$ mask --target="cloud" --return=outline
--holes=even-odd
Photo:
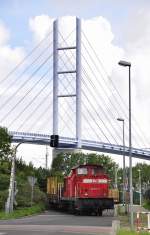
[[[150,121],[150,112],[148,107],[150,106],[150,98],[149,94],[150,80],[150,68],[149,64],[150,58],[150,27],[149,23],[150,19],[149,10],[145,8],[141,8],[140,10],[135,10],[129,18],[126,24],[126,29],[124,32],[124,39],[125,37],[124,46],[124,52],[123,59],[131,61],[132,66],[131,67],[132,94],[132,117],[134,116],[138,123],[138,127],[144,132],[143,136],[146,136],[147,141],[150,137],[149,125]],[[116,77],[116,83],[119,84],[119,88],[124,97],[129,97],[125,93],[125,89],[127,92],[128,81],[127,76],[128,76],[126,68],[120,68],[119,71],[115,73]],[[119,73],[123,78],[123,82],[124,86],[119,82]],[[147,143],[148,145],[148,140]]]
[[[1,60],[0,67],[0,74],[1,80],[6,74],[7,76],[8,71],[11,71],[16,64],[18,64],[25,55],[25,50],[21,47],[17,46],[19,47],[12,48],[9,44],[10,36],[11,36],[9,31],[2,21],[0,21],[0,62]]]
[[[52,25],[53,19],[51,18],[47,15],[42,15],[34,17],[33,17],[29,19],[29,27],[33,34],[35,41],[37,41],[37,42],[42,40],[50,31],[51,33],[52,27]]]

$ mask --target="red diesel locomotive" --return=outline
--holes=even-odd
[[[94,212],[98,215],[102,215],[102,211],[106,209],[114,209],[114,199],[109,197],[109,179],[108,175],[104,172],[104,168],[101,165],[88,164],[84,165],[80,165],[76,167],[72,168],[70,175],[64,178],[63,180],[58,177],[49,177],[47,181],[47,191],[50,205],[62,209],[68,210],[74,213],[80,214],[83,212]]]

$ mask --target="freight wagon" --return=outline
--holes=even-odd
[[[109,192],[109,179],[108,175],[104,172],[104,168],[101,165],[87,164],[85,165],[80,165],[76,167],[72,168],[70,175],[63,179],[60,177],[49,177],[47,180],[47,192],[50,206],[51,206],[65,210],[67,210],[73,213],[80,214],[85,212],[88,213],[94,213],[101,216],[103,210],[108,209],[114,209],[114,200],[111,196]]]

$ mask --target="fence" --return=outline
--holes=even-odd
[[[137,212],[136,223],[137,227],[137,231],[146,230],[150,232],[150,212]],[[143,220],[142,222],[142,214],[147,215],[147,227],[144,227],[145,225]]]

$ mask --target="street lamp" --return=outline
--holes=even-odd
[[[126,178],[125,165],[125,142],[124,127],[124,119],[120,118],[117,118],[118,121],[122,122],[123,126],[123,207],[125,204],[125,182]]]
[[[130,178],[129,183],[130,181],[130,222],[131,228],[133,231],[133,191],[132,174],[132,149],[131,132],[131,63],[126,61],[122,61],[122,60],[117,63],[121,66],[128,67],[129,71],[129,164]]]
[[[118,176],[118,168],[116,164],[115,166],[115,189],[118,189],[118,178],[117,180]]]
[[[142,204],[142,195],[141,182],[141,169],[138,169],[139,175],[139,188],[140,202],[140,207]]]

